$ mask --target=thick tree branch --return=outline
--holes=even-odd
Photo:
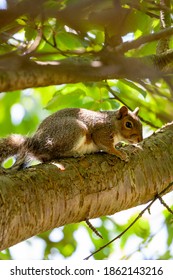
[[[53,65],[38,64],[38,63],[27,60],[24,57],[16,56],[4,59],[0,65],[0,92],[5,91],[10,91],[34,87],[40,87],[52,85],[71,83],[95,81],[100,81],[106,79],[116,79],[125,78],[133,80],[148,78],[152,80],[160,78],[165,75],[159,69],[158,70],[153,62],[153,55],[151,58],[147,57],[146,59],[136,58],[115,57],[112,53],[107,53],[104,58],[101,56],[101,60],[97,60],[89,62],[77,61],[70,59],[66,59],[62,61],[56,61],[52,62]],[[107,63],[102,62],[103,58]]]
[[[117,1],[83,0],[68,3],[63,9],[59,3],[54,9],[43,0],[36,1],[24,0],[18,3],[9,5],[7,10],[0,10],[0,17],[1,41],[3,42],[5,36],[5,44],[4,53],[10,41],[9,37],[23,27],[16,21],[23,15],[27,15],[23,20],[26,25],[28,24],[32,31],[39,30],[40,34],[32,39],[33,43],[29,48],[30,43],[27,38],[22,42],[28,46],[23,47],[22,43],[18,46],[13,47],[17,51],[12,54],[8,53],[8,47],[6,54],[0,57],[0,92],[5,91],[10,91],[34,87],[41,87],[53,85],[82,82],[99,81],[106,79],[117,79],[124,78],[136,81],[140,79],[149,79],[154,81],[163,77],[167,74],[172,74],[172,70],[163,68],[172,61],[172,52],[168,54],[163,53],[161,57],[153,55],[146,57],[125,57],[124,54],[130,50],[137,48],[144,44],[158,40],[163,40],[173,35],[173,28],[168,26],[163,30],[143,36],[130,42],[126,42],[122,43],[122,37],[124,34],[121,27],[128,22],[128,18],[133,11],[127,8],[121,7],[121,2]],[[69,50],[67,45],[67,52],[56,49],[56,54],[62,56],[71,55],[71,58],[58,61],[51,61],[52,65],[42,65],[30,60],[38,59],[40,52],[35,48],[40,46],[41,39],[56,41],[54,37],[50,38],[45,35],[44,25],[47,19],[56,19],[66,32],[64,26],[72,28],[76,35],[82,39],[84,47],[86,42],[85,40],[86,32],[95,29],[102,30],[111,37],[119,38],[118,42],[109,40],[109,44],[105,41],[103,45],[100,45],[102,51],[95,53],[92,50],[90,54],[85,49],[82,58],[82,54],[78,49],[74,50]],[[153,8],[165,8],[157,4],[152,3]],[[50,25],[53,31],[58,33],[54,25]],[[53,60],[55,53],[51,53]],[[19,51],[23,56],[17,55]],[[40,23],[36,24],[39,18]],[[169,79],[169,85],[171,84],[170,77]],[[170,12],[168,8],[165,12]],[[168,2],[169,0],[162,1]]]
[[[173,122],[160,130],[149,138],[144,140],[138,147],[128,146],[126,149],[130,157],[128,164],[122,161],[113,156],[102,153],[94,155],[89,155],[84,158],[78,158],[62,159],[58,161],[65,167],[64,171],[60,170],[58,165],[48,164],[39,165],[13,174],[4,175],[0,175],[0,251],[41,232],[66,224],[79,222],[88,219],[112,214],[147,202],[152,199],[157,194],[161,193],[173,180],[173,175],[172,171],[173,165]]]

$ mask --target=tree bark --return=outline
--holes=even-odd
[[[77,61],[70,59],[65,59],[61,61],[47,62],[34,62],[30,61],[24,57],[16,56],[5,58],[0,60],[0,92],[7,91],[11,91],[35,87],[42,87],[52,85],[83,82],[100,81],[107,79],[115,79],[126,78],[134,81],[147,78],[151,80],[154,79],[159,79],[165,75],[159,69],[157,64],[157,68],[154,62],[153,56],[145,58],[133,58],[117,57],[113,54],[109,53],[105,53],[99,62],[93,58],[93,61],[83,62],[82,58]],[[103,63],[102,59],[105,60]]]
[[[166,188],[173,180],[173,122],[164,127],[156,133],[142,142],[136,147],[130,145],[125,148],[129,156],[129,161],[126,163],[120,160],[115,156],[103,153],[88,155],[82,158],[77,158],[61,159],[54,163],[41,164],[12,174],[1,174],[0,179],[0,251],[32,236],[56,227],[71,223],[76,223],[88,219],[112,214],[147,202]],[[166,189],[165,193],[171,191],[173,187]],[[58,164],[62,164],[61,168]]]

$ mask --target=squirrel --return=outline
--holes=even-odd
[[[29,137],[13,134],[5,138],[0,138],[0,164],[2,164],[4,160],[11,156],[17,155],[17,159],[13,166],[18,170],[24,168],[32,157],[37,159],[42,162],[46,162],[63,157],[79,157],[85,154],[96,153],[94,152],[103,151],[116,156],[122,160],[127,161],[128,157],[126,153],[120,149],[116,149],[116,144],[123,141],[133,144],[142,141],[142,125],[138,117],[139,108],[136,108],[132,113],[126,106],[122,106],[119,110],[113,111],[94,111],[78,108],[67,108],[58,111],[44,119],[33,136]]]
[[[34,157],[43,162],[50,161],[62,157],[75,157],[100,151],[104,151],[108,153],[116,156],[122,160],[127,161],[128,157],[125,152],[116,148],[116,144],[121,141],[125,141],[132,144],[142,141],[142,125],[138,117],[139,108],[136,108],[132,113],[126,106],[122,106],[118,111],[107,111],[97,112],[85,109],[71,108],[61,110],[51,115],[42,121],[34,135],[31,137],[13,134],[8,137],[0,139],[0,163],[1,165],[6,158],[17,154],[17,159],[14,165],[9,169],[18,170],[25,168],[30,158]],[[103,238],[94,226],[86,219],[87,224],[99,237]]]

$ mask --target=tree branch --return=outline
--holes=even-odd
[[[171,13],[170,4],[170,0],[160,0],[160,3],[163,8],[160,11],[160,26],[162,30],[164,30],[171,26]],[[170,38],[168,37],[164,38],[161,38],[158,43],[157,48],[156,50],[157,54],[161,54],[169,50],[169,46]]]
[[[173,27],[169,27],[163,30],[159,30],[161,31],[154,33],[139,37],[139,38],[128,42],[128,41],[123,43],[115,48],[118,53],[119,51],[124,53],[125,52],[130,51],[128,50],[139,48],[140,46],[150,42],[156,41],[162,39],[169,37],[173,35]]]
[[[88,219],[113,214],[122,210],[130,208],[152,200],[155,195],[162,192],[173,180],[172,165],[173,167],[173,122],[139,144],[137,148],[129,145],[126,149],[130,157],[129,163],[125,163],[114,156],[102,153],[93,155],[89,155],[84,158],[77,158],[61,159],[58,162],[65,167],[60,169],[54,164],[43,164],[20,171],[16,173],[0,176],[0,250],[2,250],[30,237],[44,231],[67,224],[79,222]],[[172,185],[165,193],[173,189]]]
[[[146,211],[147,210],[152,206],[155,201],[156,201],[157,197],[154,197],[154,199],[139,213],[136,218],[132,221],[128,227],[115,237],[111,240],[105,244],[95,251],[85,258],[84,259],[84,260],[88,260],[90,257],[99,252],[115,241],[118,239],[119,239],[134,225],[142,216]]]
[[[116,57],[114,54],[108,53],[105,58],[107,62],[106,64],[102,62],[102,56],[100,61],[96,60],[85,62],[81,59],[76,60],[72,59],[65,59],[62,61],[56,61],[44,63],[34,62],[27,60],[27,58],[18,56],[5,57],[0,64],[0,92],[35,87],[41,87],[45,86],[81,82],[100,81],[106,79],[116,79],[125,78],[133,80],[149,78],[150,79],[157,79],[163,77],[164,73],[157,69],[153,62],[154,61],[153,56],[145,58]]]

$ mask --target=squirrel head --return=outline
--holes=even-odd
[[[137,107],[133,112],[129,110],[128,109],[126,106],[123,106],[118,110],[117,115],[117,120],[119,120],[119,128],[120,136],[123,138],[121,139],[130,143],[137,143],[143,140],[142,133],[142,125],[138,116],[139,108]]]

